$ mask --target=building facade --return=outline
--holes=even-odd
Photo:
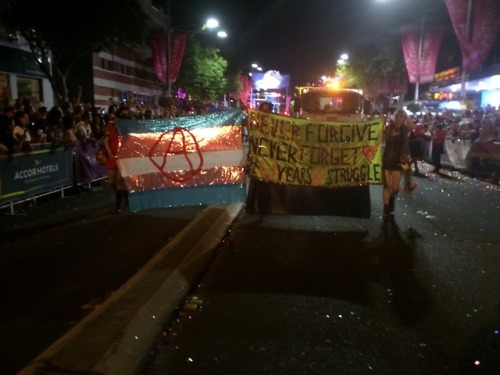
[[[49,107],[54,106],[54,97],[50,83],[38,66],[25,41],[21,38],[14,40],[2,39],[0,41],[0,108],[18,102],[22,105],[24,103],[31,103],[32,105],[39,106],[43,105]]]
[[[142,47],[135,49],[128,49],[116,46],[107,51],[100,52],[84,57],[77,61],[67,81],[70,101],[78,97],[81,103],[106,109],[112,104],[118,104],[125,102],[132,106],[158,109],[158,104],[164,93],[164,88],[159,82],[154,73],[150,42],[146,36]],[[56,104],[51,84],[39,67],[26,42],[21,38],[14,40],[7,35],[0,35],[0,107],[17,102],[29,102],[34,106],[42,105],[50,108]],[[166,30],[167,24],[167,17],[162,9],[153,5],[151,0],[138,0],[149,19],[151,30]]]

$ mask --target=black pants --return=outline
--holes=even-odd
[[[437,171],[441,169],[441,154],[443,154],[444,150],[444,144],[436,144],[438,145],[433,144],[432,147],[432,163]]]

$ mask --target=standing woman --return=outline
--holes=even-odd
[[[108,113],[108,120],[104,137],[104,145],[108,155],[106,166],[108,171],[108,182],[115,192],[115,212],[120,213],[123,199],[125,199],[125,203],[128,207],[128,195],[126,191],[124,182],[117,164],[117,156],[119,145],[119,133],[114,118],[114,114]]]
[[[395,203],[396,196],[399,192],[400,185],[403,168],[409,168],[408,162],[409,160],[409,151],[408,130],[411,125],[411,119],[409,119],[407,114],[404,110],[400,109],[395,114],[394,120],[391,120],[384,130],[384,148],[382,165],[383,173],[383,188],[384,220],[392,219]]]
[[[434,126],[432,133],[432,152],[431,150],[432,163],[434,167],[433,173],[440,173],[441,165],[441,156],[444,152],[444,148],[445,140],[447,135],[447,131],[443,129],[443,122],[437,122]]]

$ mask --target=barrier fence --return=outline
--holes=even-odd
[[[78,143],[75,147],[70,147],[61,145],[57,146],[50,143],[33,145],[33,151],[29,153],[19,153],[11,155],[0,155],[0,208],[10,207],[10,213],[14,214],[14,205],[46,195],[59,192],[63,198],[65,189],[80,186],[89,186],[93,182],[106,178],[107,174],[106,167],[99,164],[95,156],[100,146],[99,142]],[[445,151],[442,157],[443,165],[468,172],[474,176],[482,176],[498,178],[500,174],[500,142],[490,142],[450,141],[445,142]]]
[[[474,176],[492,177],[497,180],[500,175],[500,142],[482,142],[478,141],[470,142],[472,140],[455,138],[457,139],[446,139],[444,146],[444,152],[441,156],[441,163],[445,166],[458,170],[467,172]]]
[[[92,182],[107,177],[107,168],[97,163],[95,155],[100,146],[99,142],[87,142],[71,147],[49,143],[33,145],[33,151],[26,153],[17,153],[10,155],[0,155],[0,208],[10,206],[10,213],[13,214],[15,204],[35,199],[39,197],[57,192],[64,196],[64,190],[81,185],[88,185]]]

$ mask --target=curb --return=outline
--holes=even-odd
[[[243,203],[235,203],[225,206],[210,206],[195,218],[151,260],[118,290],[101,305],[43,352],[17,375],[42,375],[59,374],[63,372],[74,373],[131,375],[140,373],[151,349],[167,321],[172,317],[180,302],[190,290],[210,261],[217,246],[226,234],[227,229],[243,209]]]

